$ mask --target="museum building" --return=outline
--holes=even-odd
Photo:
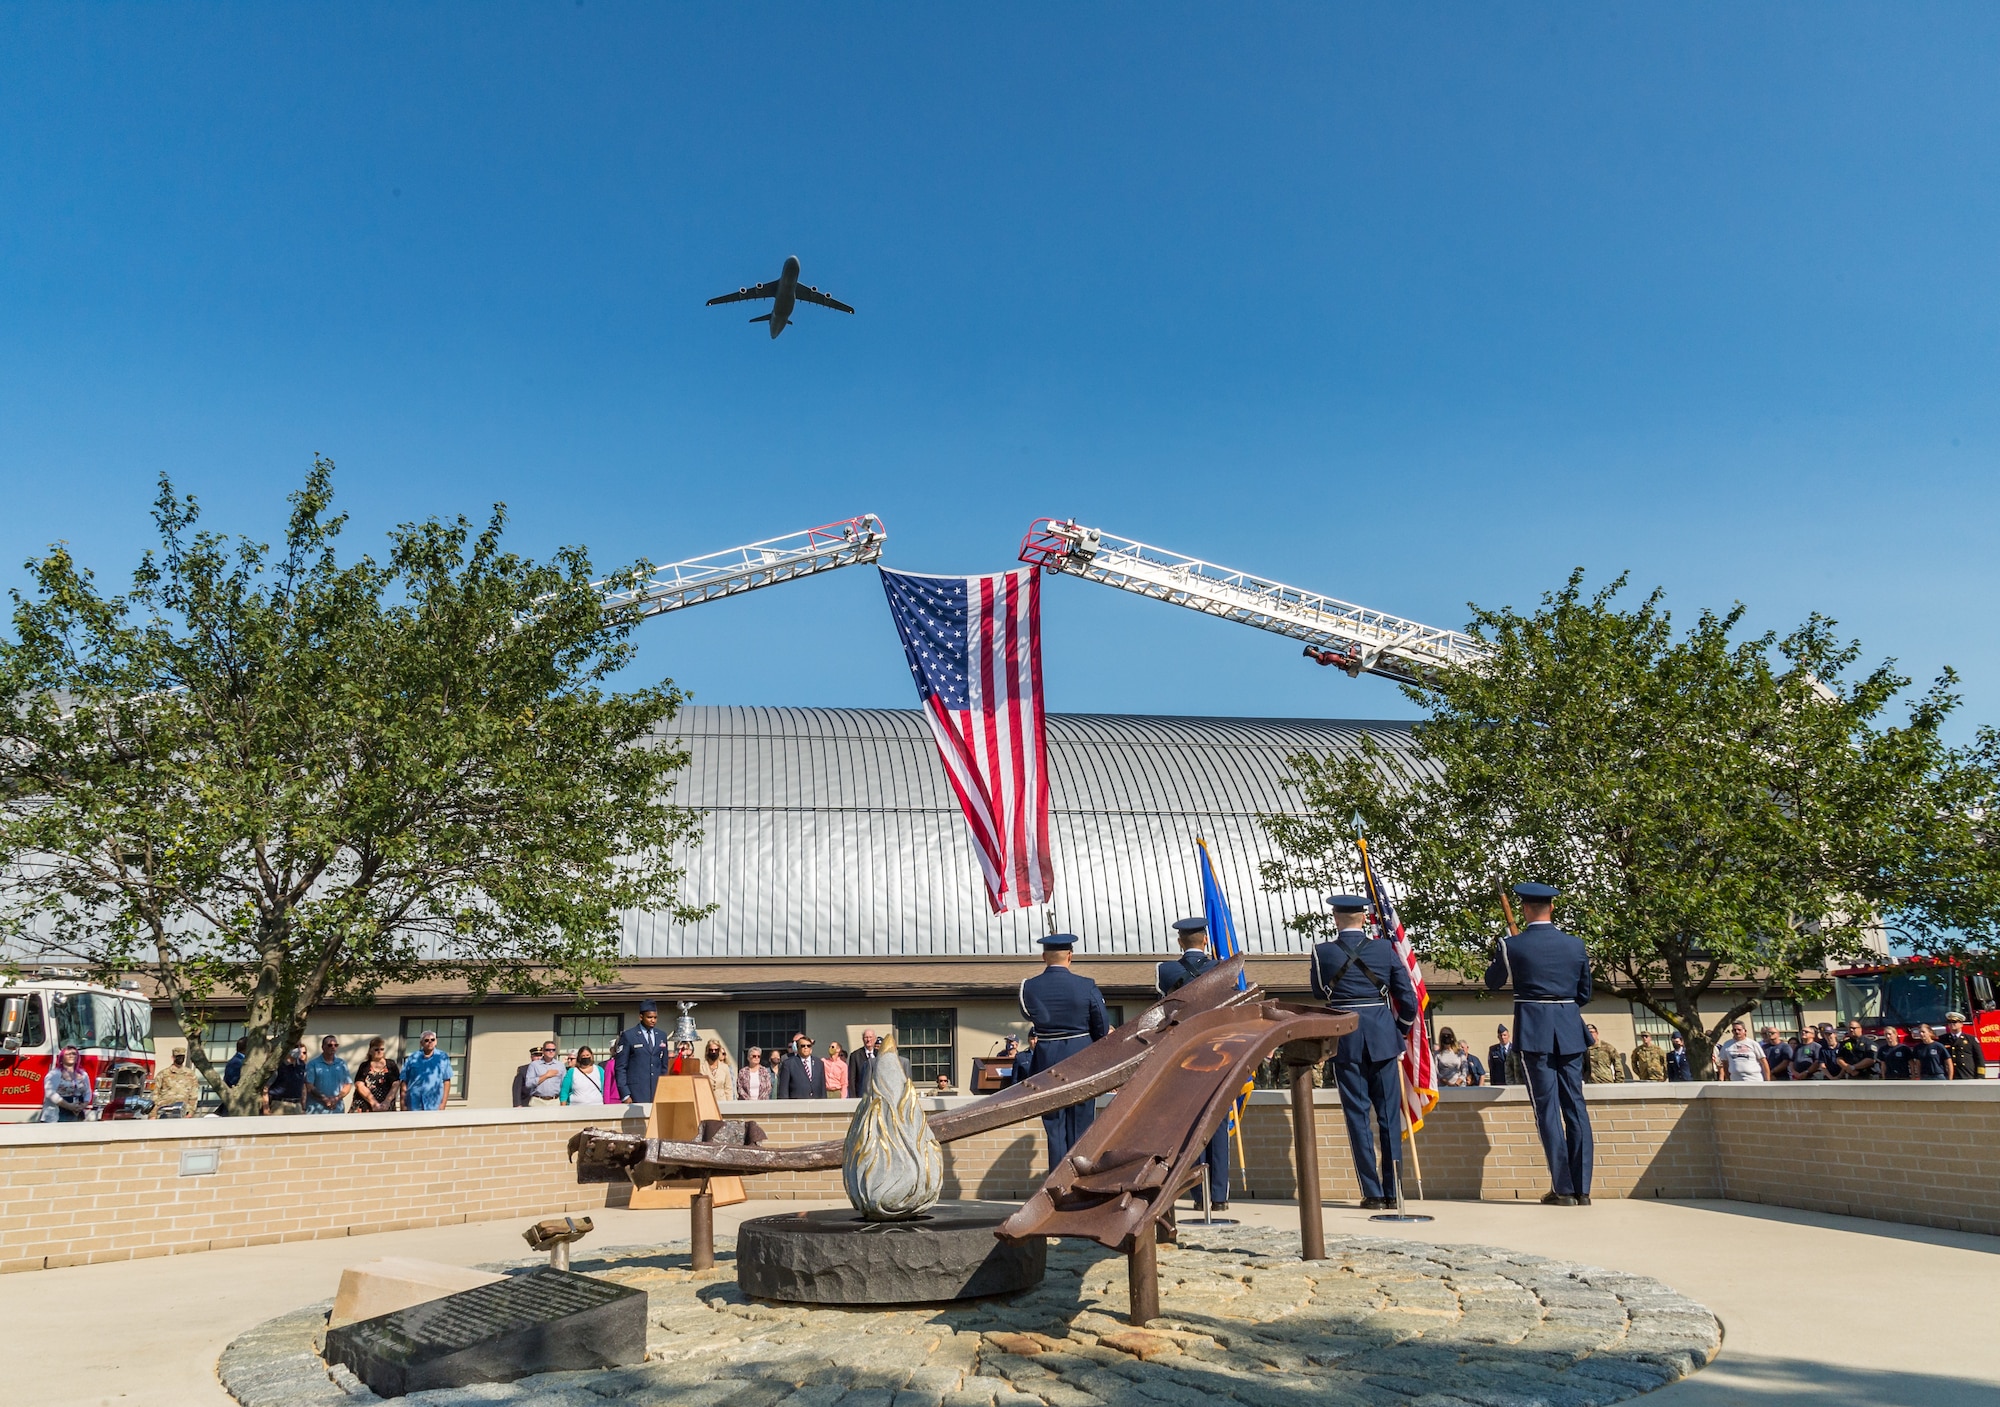
[[[1252,978],[1275,995],[1308,1000],[1308,936],[1286,926],[1292,915],[1323,911],[1318,893],[1266,890],[1259,867],[1278,853],[1259,818],[1301,808],[1289,761],[1302,754],[1358,754],[1364,738],[1407,756],[1411,725],[1400,722],[1052,714],[1047,720],[1056,891],[1052,911],[990,914],[976,857],[923,716],[915,710],[687,706],[661,733],[691,753],[675,798],[702,814],[702,839],[685,852],[685,898],[714,912],[693,925],[645,911],[625,915],[619,978],[584,996],[472,998],[457,982],[390,987],[369,1008],[322,1008],[309,1026],[308,1047],[330,1032],[356,1060],[373,1034],[387,1037],[392,1053],[415,1051],[418,1032],[434,1028],[460,1070],[453,1101],[504,1106],[528,1049],[553,1035],[567,1052],[587,1043],[602,1055],[647,997],[659,1001],[663,1027],[687,1001],[702,1037],[724,1040],[739,1063],[747,1046],[785,1045],[796,1031],[852,1049],[865,1029],[894,1034],[925,1086],[941,1073],[968,1092],[974,1058],[994,1054],[1007,1034],[1025,1035],[1016,990],[1040,966],[1036,941],[1049,925],[1080,935],[1076,964],[1103,988],[1114,1022],[1153,1001],[1155,964],[1177,951],[1170,924],[1201,909],[1195,838],[1206,840],[1237,921]],[[1431,971],[1432,1025],[1455,1025],[1481,1055],[1510,1008],[1454,974]],[[1623,1050],[1631,1049],[1635,1017],[1625,1002],[1594,1003],[1588,1015]],[[241,1028],[218,1006],[209,1052],[224,1059]],[[155,1010],[155,1037],[164,1049],[180,1042],[170,1012]]]

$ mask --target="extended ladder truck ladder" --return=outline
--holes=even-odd
[[[1464,633],[1440,629],[1117,536],[1070,520],[1036,519],[1022,542],[1018,559],[1048,571],[1072,575],[1302,641],[1306,656],[1356,677],[1365,672],[1402,683],[1419,683],[1427,672],[1476,664],[1489,656],[1489,648]]]
[[[852,565],[871,563],[880,558],[887,535],[885,526],[877,515],[864,515],[656,568],[636,585],[627,578],[612,578],[595,584],[609,607],[637,606],[641,619]]]

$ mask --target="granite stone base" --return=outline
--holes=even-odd
[[[648,1299],[648,1359],[628,1367],[538,1374],[509,1384],[416,1392],[393,1407],[1476,1407],[1607,1407],[1697,1373],[1720,1348],[1721,1326],[1705,1308],[1649,1278],[1501,1249],[1328,1233],[1326,1261],[1301,1262],[1297,1229],[1184,1225],[1180,1245],[1159,1247],[1161,1317],[1145,1330],[1129,1327],[1125,1259],[1087,1241],[1052,1241],[1043,1282],[1010,1296],[925,1306],[851,1308],[750,1299],[741,1291],[728,1238],[718,1237],[716,1267],[694,1272],[686,1243],[593,1249],[574,1262],[582,1274],[642,1291]],[[319,1353],[327,1302],[271,1319],[232,1341],[218,1365],[221,1383],[242,1407],[380,1407],[381,1399]],[[484,1268],[521,1272],[528,1262]]]
[[[1018,1208],[1008,1203],[944,1202],[919,1219],[890,1222],[869,1221],[853,1210],[822,1210],[753,1219],[742,1224],[737,1234],[737,1277],[744,1294],[763,1299],[807,1304],[872,1305],[938,1303],[1018,1292],[1041,1283],[1047,1267],[1047,1241],[1040,1237],[1018,1244],[997,1240],[995,1229]]]

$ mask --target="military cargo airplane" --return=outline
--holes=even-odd
[[[779,279],[748,287],[708,300],[707,306],[734,302],[767,299],[775,299],[773,311],[750,320],[754,322],[764,321],[770,323],[770,336],[775,339],[784,329],[791,318],[796,301],[803,301],[850,314],[855,313],[853,308],[812,287],[798,283],[801,266],[797,256],[787,256]]]

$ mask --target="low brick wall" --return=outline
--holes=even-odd
[[[1730,1199],[2000,1235],[2000,1081],[1897,1085],[1879,1083],[1613,1085],[1586,1087],[1595,1141],[1594,1196]],[[1533,1200],[1547,1192],[1550,1184],[1524,1089],[1446,1090],[1417,1140],[1426,1195],[1445,1199]],[[1296,1193],[1289,1098],[1279,1092],[1253,1094],[1244,1120],[1251,1197],[1291,1199]],[[1314,1104],[1323,1198],[1348,1201],[1359,1196],[1337,1096],[1321,1089]]]
[[[456,1110],[433,1114],[0,1127],[0,1272],[623,1205],[624,1184],[577,1186],[564,1145],[585,1122],[643,1132],[645,1109]],[[2000,1082],[1891,1086],[1879,1084],[1590,1086],[1588,1093],[1597,1143],[1596,1195],[1728,1198],[2000,1235]],[[1548,1184],[1524,1091],[1448,1090],[1418,1140],[1427,1196],[1533,1200]],[[1046,1173],[1046,1148],[1038,1120],[946,1146],[946,1197],[1021,1201]],[[1245,1113],[1246,1176],[1239,1171],[1234,1197],[1289,1200],[1295,1195],[1288,1096],[1259,1091]],[[725,1116],[758,1120],[778,1146],[841,1138],[855,1105],[851,1101],[726,1103]],[[1314,1101],[1324,1199],[1357,1197],[1338,1098],[1322,1089]],[[838,1171],[747,1179],[753,1199],[839,1199]],[[183,1153],[215,1151],[214,1173],[182,1176]]]

